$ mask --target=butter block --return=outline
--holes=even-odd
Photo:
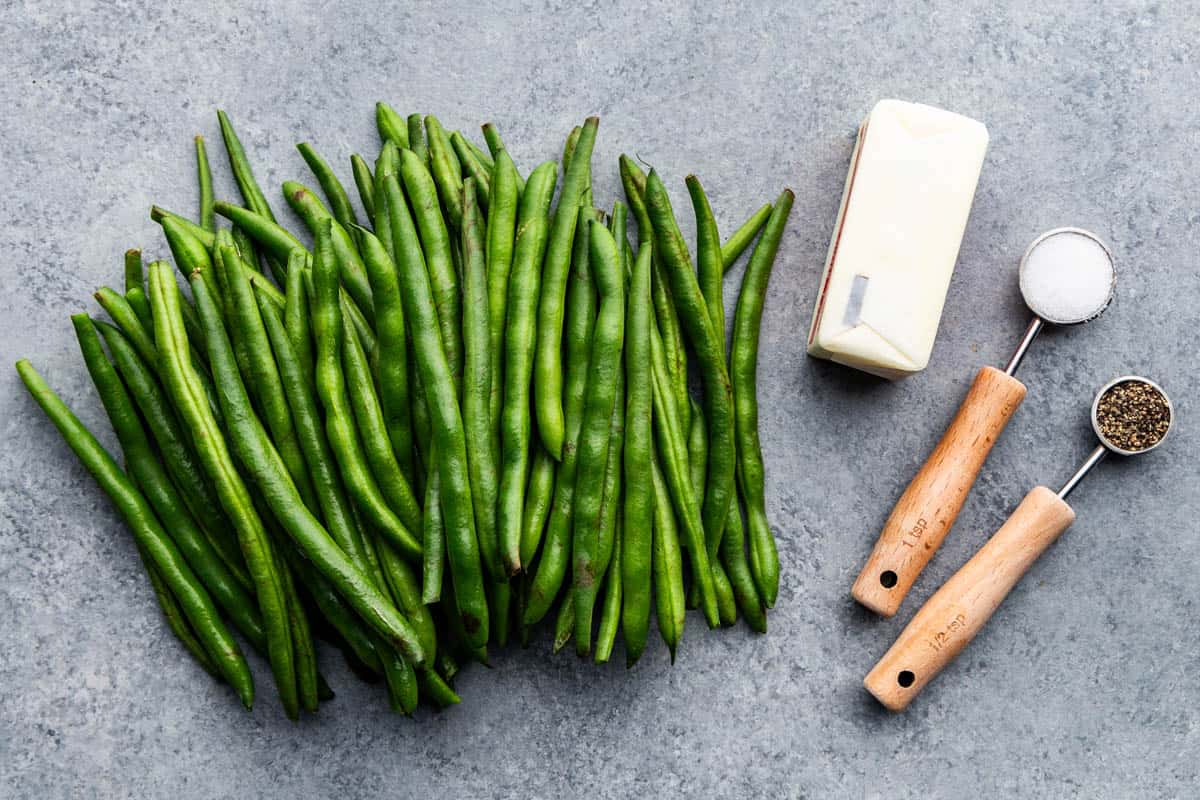
[[[925,105],[887,99],[878,102],[860,127],[810,329],[807,353],[890,379],[901,378],[924,369],[928,363],[988,142],[987,127],[974,119]]]

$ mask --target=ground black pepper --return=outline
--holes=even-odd
[[[1100,398],[1097,408],[1097,423],[1103,437],[1112,445],[1123,450],[1136,452],[1150,448],[1159,442],[1166,434],[1171,421],[1171,408],[1165,396],[1153,386],[1142,381],[1130,380],[1111,386]]]

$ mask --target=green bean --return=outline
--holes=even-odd
[[[292,575],[279,553],[280,549],[286,548],[287,544],[282,533],[276,533],[276,564],[284,589],[289,626],[291,632],[295,657],[297,688],[301,708],[310,713],[316,713],[319,703],[318,677],[315,646],[308,620],[296,589]],[[270,520],[269,512],[264,508],[263,515],[264,520]]]
[[[156,205],[151,205],[151,219],[160,224],[164,221],[169,219],[176,223],[194,237],[201,241],[207,248],[211,249],[214,242],[214,232],[206,230],[196,223],[180,215],[176,214]]]
[[[598,217],[594,208],[580,205],[581,224],[577,226],[573,244],[571,277],[567,299],[567,362],[565,406],[566,428],[563,452],[555,481],[553,500],[540,562],[530,590],[525,619],[526,624],[533,625],[547,612],[565,577],[569,565],[573,531],[579,438],[584,410],[596,306],[596,293],[591,276],[590,255],[590,222]]]
[[[367,358],[353,328],[343,316],[342,364],[345,384],[367,463],[388,505],[404,525],[410,535],[394,542],[410,560],[420,560],[421,546],[414,533],[421,526],[421,508],[395,458],[388,438],[382,410],[379,404]]]
[[[721,247],[721,256],[723,272],[728,272],[740,256],[750,244],[771,215],[773,208],[772,203],[766,203],[760,208],[736,231],[729,237]]]
[[[370,167],[360,154],[352,154],[350,158],[353,176],[364,210],[369,218],[374,219],[375,213],[374,180]]]
[[[489,174],[494,167],[494,159],[489,151],[480,146],[460,132],[460,136],[462,136],[468,148],[473,155],[482,165]]]
[[[409,381],[407,365],[407,339],[402,301],[394,263],[378,239],[364,229],[359,228],[365,262],[376,307],[377,346],[373,354],[380,403],[388,440],[404,477],[411,485],[413,472],[413,444],[410,414]],[[390,230],[390,219],[385,224]],[[381,203],[387,200],[381,195]]]
[[[212,206],[214,198],[211,168],[209,162],[203,137],[197,134],[194,139],[199,191],[199,214],[200,226],[206,231],[215,232],[215,221]]]
[[[609,448],[605,471],[596,562],[604,565],[596,574],[595,585],[598,592],[603,573],[612,573],[618,585],[613,591],[618,593],[615,599],[606,595],[599,630],[600,637],[615,637],[621,606],[619,582],[621,573],[619,560],[613,561],[619,546],[619,531],[625,416],[623,360],[618,368],[617,385],[609,432]],[[605,662],[611,652],[612,638],[608,638]],[[597,650],[604,646],[598,638]],[[608,603],[615,603],[610,611],[607,607]],[[586,650],[580,650],[580,655],[586,655]]]
[[[477,198],[482,209],[486,212],[489,208],[491,186],[490,175],[490,167],[485,165],[476,155],[463,135],[456,130],[450,136],[451,144],[461,163],[467,175],[475,179]],[[465,207],[464,209],[464,226],[465,224]]]
[[[425,132],[423,115],[416,113],[409,115],[406,120],[409,139],[409,147],[420,159],[424,163],[429,163],[429,152]]]
[[[507,150],[494,123],[486,123],[482,128],[486,142],[494,163],[498,163],[500,159],[500,152]],[[517,171],[516,175],[517,191],[518,196],[523,194],[526,183],[525,179]]]
[[[191,444],[179,423],[153,373],[123,333],[117,328],[105,322],[97,322],[98,327],[107,344],[115,365],[133,397],[154,439],[166,470],[181,492],[185,504],[236,581],[247,589],[251,584],[236,537],[222,511],[219,499],[192,450]]]
[[[622,630],[627,656],[627,666],[632,666],[641,656],[647,639],[651,599],[652,532],[654,495],[652,482],[645,479],[650,473],[653,447],[652,430],[653,387],[650,374],[650,329],[653,312],[650,294],[652,245],[648,242],[639,249],[630,283],[626,328],[625,367],[626,371],[626,417],[625,421],[623,525],[621,572],[622,590]]]
[[[654,226],[657,250],[661,255],[681,321],[700,363],[705,399],[705,413],[709,436],[709,459],[703,510],[706,545],[710,562],[715,559],[735,488],[736,452],[732,390],[725,361],[724,336],[714,331],[704,296],[701,292],[684,243],[676,222],[666,190],[657,174],[652,169],[647,180],[647,206]]]
[[[592,612],[600,581],[607,566],[601,535],[603,498],[616,390],[620,382],[624,327],[624,278],[615,241],[603,224],[594,220],[589,223],[590,265],[600,298],[596,324],[593,333],[583,417],[580,430],[573,521],[572,553],[577,652],[583,655],[590,651]]]
[[[54,393],[27,360],[17,361],[16,368],[28,391],[58,429],[69,446],[108,495],[131,530],[137,543],[150,557],[155,567],[174,594],[206,651],[215,661],[222,675],[234,687],[245,707],[250,708],[253,701],[253,678],[237,644],[220,620],[217,609],[163,529],[147,501],[90,432]]]
[[[582,126],[574,126],[568,135],[564,143],[564,148],[562,158],[562,166],[564,171],[568,169],[570,162],[578,143],[583,130]]]
[[[364,351],[369,358],[376,352],[378,343],[371,323],[367,321],[362,312],[343,288],[339,290],[339,300],[343,316],[348,320],[355,331],[362,345]]]
[[[345,335],[341,309],[339,304],[336,260],[333,253],[330,230],[331,220],[318,227],[312,281],[314,285],[312,320],[316,349],[316,379],[317,393],[325,412],[326,435],[335,456],[342,478],[355,505],[373,527],[407,554],[420,554],[420,547],[413,532],[390,506],[371,469],[360,438],[347,392],[346,378],[343,372],[343,345],[350,338]]]
[[[381,140],[385,143],[392,140],[398,148],[407,148],[409,144],[408,132],[405,119],[386,103],[382,102],[376,102],[376,122]]]
[[[738,477],[746,506],[750,548],[750,567],[764,605],[773,607],[778,593],[779,565],[777,548],[766,516],[764,494],[764,471],[757,425],[758,417],[756,387],[758,345],[763,304],[772,267],[794,198],[792,190],[785,190],[779,197],[746,269],[735,312],[730,362],[734,382],[738,452]]]
[[[492,178],[493,189],[487,222],[486,267],[489,347],[492,379],[488,408],[493,446],[498,454],[500,445],[500,428],[503,391],[503,364],[504,358],[507,290],[511,271],[520,193],[515,165],[507,153],[501,150],[496,156],[496,164]]]
[[[217,201],[214,205],[215,213],[226,218],[266,250],[267,254],[279,262],[285,263],[292,250],[303,247],[300,241],[272,219],[248,209],[223,201]],[[174,217],[164,217],[164,222]]]
[[[446,210],[451,226],[458,230],[462,227],[462,169],[449,137],[440,122],[433,115],[427,115],[424,120],[426,129],[432,177],[436,183],[437,194]]]
[[[261,266],[259,260],[259,256],[252,239],[239,227],[233,226],[231,230],[231,235],[234,241],[235,246],[242,257],[247,266],[257,274],[261,274]]]
[[[436,630],[432,614],[422,599],[420,581],[413,569],[385,540],[376,539],[376,548],[382,572],[388,588],[398,607],[406,616],[416,632],[428,659],[435,657],[437,652]]]
[[[283,183],[283,190],[288,203],[315,236],[316,228],[326,220],[332,224],[332,240],[342,284],[369,321],[374,322],[373,301],[365,267],[356,245],[346,228],[339,223],[310,189],[294,181],[288,181]]]
[[[266,198],[256,181],[242,145],[227,116],[222,110],[217,111],[223,138],[232,170],[244,200],[251,211],[274,222],[275,217]]]
[[[505,583],[507,576],[498,547],[496,524],[496,509],[498,486],[497,463],[489,405],[493,380],[490,340],[484,222],[476,197],[475,179],[471,177],[464,180],[462,244],[463,260],[462,279],[464,299],[463,334],[465,354],[462,411],[476,528],[484,568],[497,580]],[[519,562],[519,530],[508,554],[508,563]]]
[[[124,284],[126,292],[136,288],[144,291],[145,287],[142,255],[140,249],[130,249],[125,252],[123,261],[124,269]]]
[[[423,482],[428,471],[421,466],[428,468],[432,464],[431,451],[432,425],[424,389],[416,363],[412,338],[410,335],[407,348],[408,362],[408,370],[412,388],[410,404],[410,411],[417,457],[414,461],[414,484],[420,486]]]
[[[280,548],[287,563],[313,600],[321,614],[348,647],[355,658],[374,673],[380,673],[382,669],[374,638],[374,632],[362,622],[333,586],[312,563],[307,560],[295,548]]]
[[[596,638],[594,661],[598,664],[607,663],[610,659],[616,636],[621,620],[622,598],[622,531],[621,518],[617,517],[615,545],[605,581],[601,615]]]
[[[114,367],[104,355],[97,329],[86,314],[76,314],[72,319],[86,365],[118,437],[130,476],[149,502],[182,556],[204,587],[232,621],[257,647],[265,641],[262,626],[254,600],[240,581],[225,564],[211,542],[194,521],[186,503],[152,449],[130,395]]]
[[[431,285],[431,272],[427,271],[413,220],[394,176],[386,176],[385,183],[393,224],[393,236],[401,255],[398,271],[404,304],[431,417],[442,508],[445,518],[446,550],[457,603],[458,616],[465,630],[470,647],[481,647],[488,641],[488,612],[475,525],[464,430],[454,380],[438,330],[439,317]],[[402,154],[405,172],[411,171],[412,156],[409,151]]]
[[[186,279],[194,272],[199,271],[213,293],[219,291],[215,278],[212,261],[208,250],[202,241],[191,235],[181,225],[170,219],[164,219],[161,225],[173,257],[181,275]]]
[[[411,213],[405,201],[403,217],[411,215],[415,219],[434,303],[436,330],[440,330],[443,351],[456,388],[461,380],[463,355],[461,330],[462,302],[458,276],[454,266],[449,234],[438,203],[438,191],[430,174],[416,155],[409,150],[401,153],[400,177],[411,202]],[[397,238],[398,211],[392,210],[392,237]],[[419,242],[416,237],[411,241],[402,244],[410,249]],[[389,209],[393,204],[393,197],[388,195]],[[461,194],[456,198],[461,207]],[[461,226],[461,210],[457,226]],[[434,118],[426,117],[427,124]],[[461,193],[461,180],[457,189]],[[397,240],[398,250],[402,243]],[[400,205],[401,199],[394,203]]]
[[[148,553],[138,546],[138,552],[164,617],[169,627],[200,667],[216,680],[221,681],[221,674],[216,664],[191,629],[182,609],[165,581],[157,571]]]
[[[689,175],[685,180],[695,215],[697,234],[697,279],[710,319],[712,331],[719,340],[722,357],[725,353],[725,318],[723,296],[723,267],[719,232],[709,201],[699,180],[693,175]]]
[[[531,565],[538,551],[551,509],[555,484],[555,462],[537,441],[533,445],[534,451],[528,479],[522,521],[522,530],[520,548],[520,564]]]
[[[277,365],[272,353],[256,299],[240,257],[232,248],[220,248],[218,258],[223,262],[227,281],[232,339],[242,341],[250,371],[242,374],[248,387],[252,387],[272,439],[299,494],[308,509],[315,513],[318,509],[315,493],[297,437]]]
[[[367,558],[364,541],[353,515],[352,509],[337,471],[336,462],[321,427],[320,414],[314,394],[313,384],[308,381],[284,324],[277,311],[260,300],[260,311],[295,425],[296,437],[304,456],[325,527],[337,545],[363,570],[367,571]]]
[[[720,620],[716,592],[704,542],[704,532],[697,501],[688,471],[687,446],[678,412],[674,404],[674,396],[666,363],[665,349],[655,325],[650,325],[651,371],[653,387],[653,427],[658,457],[661,461],[675,511],[683,525],[687,549],[691,552],[693,579],[699,586],[701,605],[709,627],[716,627]]]
[[[721,545],[721,560],[729,577],[737,605],[750,628],[758,633],[767,633],[766,613],[747,562],[745,551],[745,537],[740,505],[735,497]]]
[[[252,410],[233,361],[227,339],[211,299],[199,279],[193,279],[192,286],[208,335],[214,370],[219,372],[222,402],[229,410],[231,440],[237,449],[240,461],[254,480],[276,520],[300,549],[335,586],[356,612],[416,666],[424,662],[424,654],[414,630],[364,572],[354,565],[302,503],[279,458]],[[318,288],[333,276],[330,268],[318,269]],[[323,251],[329,254],[328,231],[323,231]],[[327,286],[318,290],[326,296],[333,294]]]
[[[651,291],[657,323],[665,349],[675,405],[680,411],[681,421],[686,424],[689,411],[689,403],[687,358],[678,317],[668,283],[663,272],[660,255],[655,251],[652,270]],[[620,170],[625,195],[637,221],[639,247],[654,241],[654,231],[645,200],[646,176],[633,160],[623,154],[620,158]]]
[[[444,708],[461,703],[460,698],[446,682],[433,670],[425,670],[417,673],[417,677],[422,695],[439,708]]]
[[[208,406],[202,401],[199,380],[188,356],[188,347],[179,310],[179,291],[165,262],[153,262],[149,268],[151,300],[154,313],[156,339],[160,346],[160,367],[168,393],[191,434],[202,464],[214,483],[221,503],[234,525],[253,583],[267,636],[269,659],[286,713],[293,718],[298,714],[298,697],[295,679],[293,646],[287,618],[284,589],[274,561],[273,548],[263,524],[256,512],[249,492],[229,452],[227,442]],[[193,283],[193,292],[199,287],[207,297],[207,284],[198,277]],[[215,327],[224,335],[218,313],[214,309]],[[215,361],[217,357],[209,340],[210,360]],[[232,371],[239,387],[240,382],[234,365]],[[222,392],[230,392],[232,387],[221,385]],[[226,420],[231,426],[236,423],[226,414]]]
[[[309,143],[299,143],[296,147],[316,178],[328,202],[332,215],[346,230],[358,223],[346,191],[330,166],[321,157]]]
[[[703,412],[693,399],[692,403],[691,422],[687,445],[688,458],[690,475],[695,497],[703,497],[705,489],[708,439]],[[713,576],[713,585],[715,590],[719,617],[722,624],[731,625],[736,621],[736,603],[732,587],[723,567],[717,559],[713,558],[709,561]],[[699,583],[694,581],[689,590],[687,603],[690,609],[699,605]]]
[[[590,162],[599,120],[596,116],[586,120],[565,174],[561,195],[551,226],[547,244],[537,325],[537,346],[535,358],[535,408],[540,436],[549,453],[561,462],[565,437],[563,401],[562,343],[564,306],[572,243],[578,217],[578,208],[590,186],[591,180]]]
[[[132,309],[143,327],[150,328],[153,326],[152,315],[148,299],[143,289],[139,287],[132,287],[126,291],[124,296],[126,301]]]
[[[307,254],[304,250],[298,249],[293,251],[288,260],[288,272],[285,287],[285,301],[283,319],[289,343],[304,381],[304,385],[311,388],[315,386],[314,366],[314,355],[309,304],[305,287],[304,276],[308,260]]]
[[[684,627],[686,610],[682,572],[682,561],[676,521],[671,509],[671,499],[657,457],[652,457],[651,468],[652,483],[655,496],[654,511],[652,567],[656,608],[659,631],[670,652],[671,663],[674,663],[676,651]]]
[[[576,617],[574,606],[574,592],[567,591],[564,595],[557,614],[554,627],[553,652],[557,653],[569,643],[575,631]]]
[[[426,484],[423,525],[423,575],[422,596],[425,603],[434,603],[440,601],[444,577],[445,551],[445,531],[440,489],[440,473],[437,467],[436,450],[431,449],[429,460],[430,464]]]

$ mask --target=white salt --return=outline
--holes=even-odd
[[[1100,313],[1111,299],[1115,281],[1115,271],[1111,257],[1103,245],[1092,236],[1072,231],[1063,231],[1051,235],[1036,244],[1026,257],[1020,272],[1020,289],[1027,304],[1036,314],[1050,322],[1067,324],[1085,321]]]

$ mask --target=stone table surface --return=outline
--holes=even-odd
[[[943,797],[1194,797],[1200,770],[1200,607],[1195,546],[1199,508],[1196,426],[1200,148],[1200,16],[1194,3],[919,2],[893,13],[872,2],[488,3],[229,3],[7,2],[0,11],[0,156],[6,181],[0,200],[0,363],[28,356],[107,445],[116,445],[78,355],[67,313],[97,309],[88,295],[100,284],[119,285],[123,250],[167,251],[146,211],[152,202],[194,214],[193,134],[209,138],[220,197],[234,194],[213,110],[229,110],[276,209],[281,181],[309,174],[292,144],[311,140],[348,178],[347,154],[376,152],[373,101],[436,114],[453,129],[495,120],[523,170],[557,154],[567,130],[593,112],[603,117],[595,155],[595,197],[605,206],[618,197],[617,155],[632,152],[668,176],[678,209],[687,209],[683,176],[702,175],[725,232],[787,184],[798,195],[763,314],[759,382],[768,507],[782,555],[783,584],[767,637],[738,627],[710,634],[693,613],[675,666],[658,644],[629,672],[620,651],[606,668],[551,653],[548,633],[460,676],[461,707],[409,721],[388,713],[381,691],[355,680],[334,650],[320,660],[339,697],[297,726],[285,721],[262,661],[252,658],[261,700],[250,714],[186,658],[161,621],[126,528],[9,370],[0,383],[0,794],[9,797]],[[905,382],[886,383],[804,355],[804,339],[858,121],[884,96],[931,103],[986,121],[992,138],[930,368]],[[856,608],[847,592],[893,502],[946,425],[978,366],[1004,362],[1028,320],[1014,280],[1017,257],[1037,233],[1062,224],[1094,229],[1111,244],[1120,272],[1117,302],[1097,323],[1044,335],[1020,372],[1030,395],[989,459],[955,529],[896,618],[882,621]],[[1093,445],[1087,414],[1093,391],[1110,378],[1133,371],[1157,378],[1172,394],[1181,420],[1166,447],[1140,461],[1104,463],[1072,496],[1079,520],[1030,572],[974,643],[902,716],[885,713],[860,683],[921,602],[968,558],[1033,484],[1061,482]],[[726,302],[734,302],[742,267],[726,281]]]

